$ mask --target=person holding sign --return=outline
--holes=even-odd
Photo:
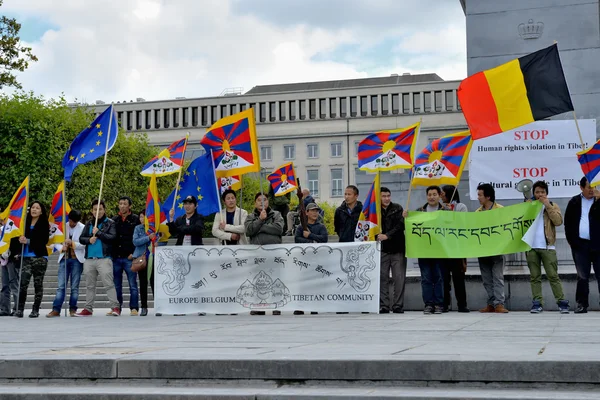
[[[509,311],[505,308],[504,279],[503,273],[504,265],[504,259],[502,255],[485,257],[479,257],[479,263],[483,284],[488,296],[488,303],[486,307],[479,310],[479,312],[486,313],[508,313]],[[486,211],[504,207],[495,202],[495,190],[491,184],[482,184],[477,187],[478,200],[481,206],[475,211],[478,212]]]
[[[562,225],[563,221],[561,211],[559,206],[548,199],[548,186],[546,182],[542,181],[538,181],[533,184],[533,192],[535,200],[542,202],[544,206],[543,213],[543,224],[538,224],[538,230],[535,235],[531,248],[526,254],[527,261],[530,272],[531,278],[530,278],[533,302],[530,313],[541,313],[543,309],[542,284],[542,274],[541,267],[542,263],[561,314],[569,314],[569,302],[565,299],[562,284],[558,275],[558,261],[555,247],[556,237],[556,227]]]
[[[419,258],[418,262],[421,274],[422,297],[425,304],[424,314],[442,314],[444,301],[443,294],[443,286],[442,263],[442,259]],[[420,207],[417,211],[424,212],[434,212],[445,209],[441,197],[442,192],[440,186],[430,186],[426,188],[427,202],[424,206]],[[408,214],[406,210],[403,210],[403,217],[406,218]]]
[[[571,198],[566,209],[564,222],[566,238],[571,248],[577,272],[577,281],[576,296],[577,308],[573,311],[577,314],[586,313],[589,306],[589,281],[591,269],[593,264],[595,275],[600,277],[600,260],[598,256],[600,249],[599,241],[600,237],[600,194],[597,189],[591,187],[585,175],[580,182],[581,193]],[[596,279],[600,292],[600,279]]]

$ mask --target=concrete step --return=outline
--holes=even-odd
[[[434,385],[430,387],[422,385],[389,385],[373,382],[354,384],[345,382],[312,384],[271,382],[263,383],[224,382],[213,383],[170,381],[148,382],[133,380],[126,383],[98,382],[94,383],[73,381],[64,384],[31,382],[11,383],[0,385],[0,397],[5,400],[36,399],[59,400],[100,399],[105,400],[138,399],[176,400],[193,399],[269,400],[290,399],[325,399],[348,400],[368,399],[455,400],[461,399],[484,400],[596,400],[600,394],[597,388],[564,388],[558,389],[487,387],[457,387],[453,385]]]

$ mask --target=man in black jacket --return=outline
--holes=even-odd
[[[600,277],[600,201],[598,201],[600,194],[591,187],[585,176],[580,181],[581,193],[571,198],[566,209],[564,221],[566,239],[571,247],[573,257],[577,272],[576,302],[577,302],[575,314],[586,313],[589,306],[589,278],[593,262],[595,275]],[[600,279],[597,278],[598,286],[600,292]]]
[[[380,313],[390,313],[390,308],[389,279],[391,271],[393,281],[394,293],[393,300],[391,308],[394,313],[403,313],[404,293],[405,287],[406,267],[404,225],[403,208],[398,204],[391,202],[391,191],[386,187],[381,187],[380,191],[381,195],[381,211],[382,225],[381,229],[382,233],[377,235],[377,240],[381,242],[380,296]]]
[[[196,197],[189,195],[183,201],[185,215],[179,217],[173,221],[168,223],[169,231],[171,235],[177,235],[177,240],[176,245],[179,246],[183,245],[188,246],[203,245],[202,237],[204,229],[203,217],[196,212],[197,205],[197,201]],[[172,220],[174,216],[174,212],[173,208],[170,212],[170,220]]]
[[[92,217],[85,225],[79,239],[80,244],[86,245],[84,267],[84,272],[87,287],[85,308],[75,316],[84,317],[92,316],[96,292],[96,283],[99,275],[106,290],[111,309],[107,314],[109,316],[120,316],[120,307],[117,299],[114,282],[112,255],[112,246],[116,236],[116,232],[114,221],[108,218],[105,214],[105,203],[96,199],[92,202]],[[97,222],[97,226],[94,226],[96,221],[96,214],[98,217]]]
[[[116,234],[116,239],[113,246],[113,270],[116,293],[121,309],[123,304],[123,271],[126,274],[130,291],[130,314],[137,317],[139,309],[139,295],[137,281],[137,273],[131,270],[134,250],[133,239],[133,233],[136,226],[140,223],[139,217],[131,212],[132,201],[128,196],[124,196],[119,199],[119,214],[112,218],[115,224]]]
[[[358,201],[359,191],[357,187],[353,185],[350,185],[346,187],[344,194],[345,201],[336,209],[334,216],[334,229],[339,238],[339,242],[353,242],[355,237],[355,232],[359,217],[363,207],[362,203]]]

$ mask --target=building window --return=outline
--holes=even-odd
[[[331,150],[331,157],[342,157],[342,143],[340,142],[335,142],[330,144]]]
[[[118,125],[121,126],[122,126],[123,112],[118,112],[117,115]]]
[[[326,118],[326,99],[320,99],[319,102],[319,112],[321,120]]]
[[[151,120],[152,111],[150,110],[146,110],[144,111],[145,115],[145,128],[148,129],[152,129]]]
[[[403,101],[402,110],[403,114],[409,114],[410,112],[410,94],[408,93],[403,93],[402,96],[402,103]]]
[[[386,94],[382,95],[381,96],[381,114],[384,115],[388,115],[389,111],[388,102],[388,95]]]
[[[261,103],[259,104],[260,118],[260,122],[265,122],[266,120],[266,103]]]
[[[289,144],[291,145],[285,145],[283,146],[284,154],[284,159],[287,160],[294,160],[295,158],[295,145],[293,144]]]
[[[175,108],[174,110],[173,108],[173,127],[179,127],[179,113],[180,109],[179,108]]]
[[[260,175],[262,180],[268,182],[268,174],[269,176],[271,172],[267,169],[261,169]]]
[[[300,120],[302,120],[306,119],[306,100],[299,100],[300,112]]]
[[[161,125],[160,124],[160,110],[154,110],[154,125],[155,129],[159,129]]]
[[[285,101],[281,101],[280,103],[279,101],[279,120],[281,121],[285,121],[286,119],[286,109],[285,105],[286,105]]]
[[[271,161],[272,159],[272,146],[268,145],[264,145],[260,146],[260,155],[261,161]]]
[[[378,97],[377,95],[373,95],[372,97],[371,95],[371,115],[374,116],[378,115]]]
[[[307,158],[317,158],[319,157],[318,150],[318,144],[307,144]]]
[[[458,110],[462,110],[462,108],[460,104],[460,102],[457,96],[456,100],[457,104],[457,108]]]
[[[142,129],[142,120],[141,122],[142,115],[142,111],[137,111],[135,112],[136,118],[136,129],[138,130]]]
[[[341,99],[340,97],[340,116],[342,117],[346,117],[347,115],[347,99],[346,97],[342,97]]]
[[[343,184],[342,169],[335,168],[337,169],[331,169],[331,196],[334,197],[342,197],[343,195]]]
[[[330,118],[336,118],[336,98],[331,98],[329,100],[330,106],[329,115],[330,113]]]
[[[201,125],[203,126],[207,126],[208,124],[208,107],[204,106],[202,106],[201,109]]]
[[[357,115],[357,98],[355,97],[351,97],[350,100],[350,116],[352,117],[356,117]]]
[[[163,124],[164,128],[169,128],[170,126],[170,113],[171,109],[164,109],[163,112]]]
[[[224,118],[224,117],[228,116],[227,111],[227,105],[221,105],[220,108],[220,118]]]
[[[360,141],[356,140],[358,141],[354,141],[354,155],[357,156],[358,156],[358,152]]]
[[[189,108],[186,107],[182,109],[183,115],[183,125],[184,127],[188,127],[189,125]]]
[[[192,160],[196,158],[205,154],[207,153],[203,147],[200,148],[196,149],[189,149],[186,151],[185,158],[187,160]]]
[[[276,119],[276,103],[274,102],[270,102],[269,105],[269,121],[274,122]]]
[[[213,124],[219,119],[217,115],[217,106],[211,106],[211,125]]]
[[[131,111],[127,111],[126,115],[127,121],[126,120],[127,126],[127,130],[130,131],[133,129],[133,120],[132,122],[133,116],[133,112]]]
[[[231,104],[229,107],[229,115],[233,115],[237,113],[236,106],[235,104]]]
[[[424,112],[428,113],[432,111],[432,96],[431,92],[424,92]]]
[[[198,126],[198,107],[192,107],[192,126]]]
[[[392,113],[395,114],[399,114],[400,107],[399,100],[399,94],[392,94]]]
[[[310,169],[312,170],[307,170],[307,174],[308,188],[310,192],[313,197],[318,197],[319,195],[319,170],[315,169]]]
[[[419,113],[421,112],[420,103],[420,97],[421,99],[420,93],[413,93],[413,112],[415,113]]]
[[[311,99],[310,101],[309,99],[309,111],[310,119],[315,119],[316,117],[316,101],[315,99]]]
[[[296,101],[294,100],[290,101],[289,102],[289,116],[290,121],[296,120],[297,116],[296,115]]]
[[[243,111],[245,111],[247,109],[246,104],[240,104],[240,112]]]
[[[442,93],[441,91],[437,91],[433,94],[435,94],[434,99],[435,107],[435,111],[437,112],[441,112],[442,110]]]
[[[453,91],[445,91],[446,105],[446,111],[453,111],[454,100],[453,93],[454,95]]]
[[[361,116],[366,116],[367,114],[367,96],[362,96],[361,95],[360,100]]]

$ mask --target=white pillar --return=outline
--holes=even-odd
[[[412,92],[410,93],[409,94],[409,114],[414,114],[414,107],[413,109],[414,101],[414,93]]]
[[[441,112],[446,112],[446,92],[445,90],[441,92]]]

